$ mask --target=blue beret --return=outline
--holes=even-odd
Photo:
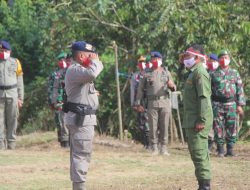
[[[71,47],[72,50],[79,51],[91,52],[95,52],[95,47],[90,44],[83,41],[77,41],[73,43]]]
[[[215,54],[209,54],[209,58],[214,60],[218,61],[218,56]]]
[[[162,57],[161,53],[156,51],[153,51],[150,53],[151,57],[158,58],[162,58]]]
[[[3,40],[1,40],[0,43],[0,48],[4,49],[11,50],[11,46],[10,45],[7,41]]]

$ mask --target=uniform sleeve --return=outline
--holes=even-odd
[[[103,69],[103,65],[101,61],[97,60],[92,60],[92,62],[88,68],[80,67],[78,68],[80,68],[74,76],[74,80],[77,82],[84,84],[90,82],[92,82],[100,73]]]
[[[170,72],[168,70],[167,72],[168,76],[168,80],[172,81],[173,83],[174,81]]]
[[[143,97],[144,95],[144,91],[146,83],[146,77],[144,77],[140,79],[139,84],[137,90],[135,105],[140,105]]]
[[[211,82],[210,77],[203,74],[200,74],[195,77],[194,76],[195,81],[198,99],[199,113],[198,121],[197,122],[201,123],[205,123],[206,121],[206,115],[208,107],[212,106],[208,104],[211,104]]]
[[[16,58],[17,68],[16,74],[17,76],[17,82],[18,98],[21,100],[25,99],[24,98],[24,90],[23,77],[23,73],[21,64],[19,60],[17,59]]]
[[[236,70],[236,101],[237,105],[242,106],[246,105],[246,101],[244,96],[244,92],[242,80],[238,72]]]

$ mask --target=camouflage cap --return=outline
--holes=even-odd
[[[229,55],[229,52],[226,50],[221,50],[218,56],[218,58],[219,58],[224,55]]]
[[[65,52],[61,52],[57,57],[58,60],[62,59],[67,57],[67,54]]]

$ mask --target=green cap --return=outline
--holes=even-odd
[[[229,55],[229,52],[226,50],[221,50],[218,56],[218,58],[219,58],[224,55]]]
[[[146,62],[152,61],[151,60],[151,55],[147,55],[146,58]]]
[[[62,59],[67,57],[67,54],[65,52],[61,52],[57,57],[58,60]]]

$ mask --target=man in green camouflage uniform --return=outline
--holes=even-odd
[[[150,145],[152,146],[153,154],[158,156],[159,152],[158,145],[160,149],[160,154],[165,155],[169,155],[167,150],[168,136],[168,131],[169,121],[171,113],[171,105],[169,97],[169,89],[175,91],[176,87],[174,83],[171,75],[169,71],[165,68],[161,67],[162,63],[162,55],[158,52],[153,51],[151,54],[152,72],[145,73],[144,77],[140,80],[136,100],[137,110],[142,113],[145,109],[140,103],[140,102],[146,92],[147,104],[147,109],[148,119],[150,130]]]
[[[187,49],[187,50],[183,57],[183,62],[185,66],[189,71],[188,79],[186,79],[183,96],[184,104],[184,115],[183,128],[185,128],[190,155],[195,167],[195,174],[199,184],[199,190],[210,190],[211,171],[210,160],[208,149],[208,135],[212,127],[213,115],[211,101],[211,82],[210,77],[203,64],[205,58],[204,51],[202,47],[198,45],[194,45]]]
[[[215,140],[217,144],[218,154],[219,157],[224,157],[224,146],[225,140],[227,145],[227,151],[225,156],[234,156],[233,147],[236,142],[237,138],[237,112],[241,117],[244,113],[242,108],[245,104],[245,101],[243,87],[241,78],[238,72],[234,69],[230,68],[229,64],[230,62],[230,57],[227,51],[223,50],[219,55],[219,61],[220,67],[215,71],[211,74],[212,82],[212,93],[213,107],[214,117],[213,126],[215,134]]]
[[[16,134],[18,114],[19,112],[18,108],[22,107],[24,95],[23,78],[23,74],[21,65],[18,59],[10,57],[11,51],[11,46],[7,41],[1,40],[0,43],[0,149],[5,149],[5,129],[6,131],[6,141],[8,149],[15,149],[16,145]]]
[[[49,79],[48,97],[48,102],[51,108],[51,109],[55,111],[55,121],[57,126],[58,140],[60,143],[61,147],[65,148],[69,147],[69,137],[68,130],[64,123],[64,112],[62,111],[63,101],[64,103],[65,92],[64,85],[65,87],[64,80],[66,71],[68,66],[65,59],[66,59],[67,54],[63,52],[61,52],[57,57],[58,61],[57,64],[58,68],[53,72],[52,73]]]
[[[144,75],[147,69],[146,66],[146,58],[143,56],[141,56],[138,60],[137,66],[139,70],[138,72],[132,73],[130,81],[130,89],[131,101],[131,105],[136,111],[135,101],[139,84],[140,79],[143,78]],[[144,112],[137,112],[137,125],[141,133],[143,144],[145,149],[148,149],[149,147],[149,131],[148,118],[146,109],[145,108]],[[145,107],[146,107],[146,101],[145,96],[140,103]]]

